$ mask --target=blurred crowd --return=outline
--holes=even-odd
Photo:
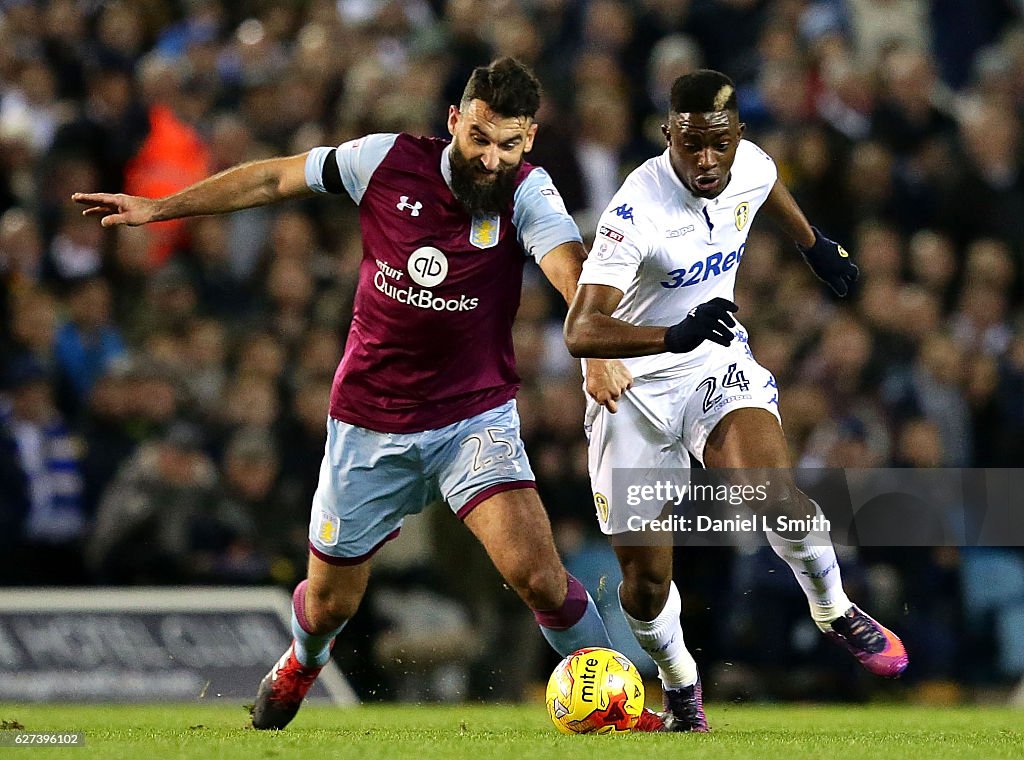
[[[812,276],[793,247],[762,220],[751,231],[736,296],[755,354],[780,382],[780,406],[795,462],[804,467],[1017,467],[1024,459],[1024,180],[1021,132],[1024,109],[1024,5],[1018,0],[420,0],[0,0],[0,584],[296,583],[304,574],[308,512],[322,453],[330,382],[344,344],[361,247],[356,210],[347,199],[331,198],[140,228],[104,231],[69,201],[71,192],[97,190],[161,196],[238,162],[305,151],[380,130],[445,135],[444,118],[473,67],[506,53],[534,66],[546,90],[532,162],[548,168],[585,235],[627,172],[665,147],[660,132],[672,80],[697,67],[718,68],[736,79],[746,135],[767,150],[812,222],[853,252],[862,276],[851,298],[839,302]],[[851,550],[842,559],[850,595],[903,635],[914,662],[907,678],[944,695],[957,684],[1006,684],[1024,670],[1024,558],[1018,549]],[[853,676],[810,629],[800,592],[770,555],[706,550],[680,553],[687,639],[722,696],[820,696],[823,680]],[[381,583],[347,636],[368,643],[354,670],[421,642],[424,625],[448,631],[457,651],[498,652],[529,635],[531,620],[453,520],[429,515],[380,556]],[[580,369],[561,342],[562,305],[534,268],[527,279],[516,330],[523,435],[563,552],[575,572],[605,583],[604,601],[614,600],[613,560],[596,529],[587,479]],[[445,669],[453,659],[433,652],[434,695],[514,696],[517,682]],[[395,673],[364,674],[364,693],[416,697]]]

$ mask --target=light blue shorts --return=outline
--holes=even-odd
[[[310,549],[318,558],[335,565],[356,564],[368,558],[387,541],[397,536],[406,516],[420,512],[431,503],[443,499],[461,520],[483,500],[501,491],[535,487],[534,478],[520,435],[520,421],[514,399],[489,411],[439,429],[407,434],[380,433],[329,418],[327,442],[312,506],[309,533]]]

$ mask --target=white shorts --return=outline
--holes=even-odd
[[[663,379],[639,379],[619,399],[617,412],[613,414],[588,397],[586,433],[589,441],[588,464],[598,519],[603,534],[626,533],[628,519],[635,515],[645,519],[656,519],[659,515],[657,505],[635,507],[613,501],[613,470],[631,468],[630,480],[644,482],[657,480],[659,470],[689,470],[689,452],[701,463],[707,438],[718,423],[730,412],[740,408],[764,408],[779,419],[777,386],[774,376],[754,359],[744,330],[740,329],[730,347],[712,350],[704,365],[695,372]],[[644,471],[650,471],[650,478],[645,478]]]

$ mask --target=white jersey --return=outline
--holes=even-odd
[[[684,319],[692,308],[719,296],[733,301],[736,272],[743,255],[751,222],[776,182],[777,170],[773,160],[754,144],[743,139],[738,146],[729,184],[716,199],[695,197],[683,184],[671,166],[668,150],[642,164],[627,178],[600,219],[594,245],[583,267],[580,283],[612,286],[625,294],[612,316],[631,324],[647,326],[670,326]],[[669,377],[700,368],[717,345],[707,341],[690,353],[666,353],[623,360],[634,377]]]

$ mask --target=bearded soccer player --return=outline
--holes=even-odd
[[[583,646],[611,645],[592,597],[562,566],[519,433],[512,332],[527,255],[535,259],[548,279],[570,302],[586,255],[580,235],[546,172],[523,162],[535,139],[541,88],[531,71],[507,57],[472,72],[459,105],[448,109],[450,141],[399,134],[376,134],[299,155],[239,165],[163,199],[81,193],[72,196],[107,227],[226,212],[319,193],[347,194],[359,205],[363,255],[350,332],[332,387],[325,454],[311,511],[308,577],[293,592],[292,644],[260,684],[252,719],[255,729],[281,729],[289,723],[330,654],[333,641],[357,609],[367,587],[371,555],[398,534],[405,517],[442,498],[482,543],[498,570],[532,610],[547,641],[563,656]],[[645,710],[641,729],[660,730],[661,719]]]
[[[612,499],[612,468],[689,468],[689,452],[708,468],[773,468],[766,512],[791,518],[815,515],[804,524],[824,525],[820,510],[793,482],[779,413],[776,379],[755,361],[732,299],[736,275],[753,215],[762,207],[795,242],[815,274],[843,297],[859,273],[844,249],[811,226],[778,176],[773,159],[743,137],[733,82],[720,72],[702,70],[681,77],[673,83],[665,152],[643,164],[628,177],[604,213],[565,326],[566,343],[575,357],[625,358],[624,365],[587,363],[589,467],[601,529],[608,535],[625,534],[638,520],[658,518],[661,505],[651,505],[652,514]],[[685,646],[680,622],[681,600],[672,578],[672,546],[615,546],[624,576],[618,595],[627,620],[642,648],[657,662],[664,690],[669,730],[708,731],[696,662]],[[806,596],[817,628],[851,652],[869,672],[896,678],[909,663],[901,640],[850,602],[844,591],[833,545],[827,533],[816,530],[766,534],[771,547],[790,567]]]

